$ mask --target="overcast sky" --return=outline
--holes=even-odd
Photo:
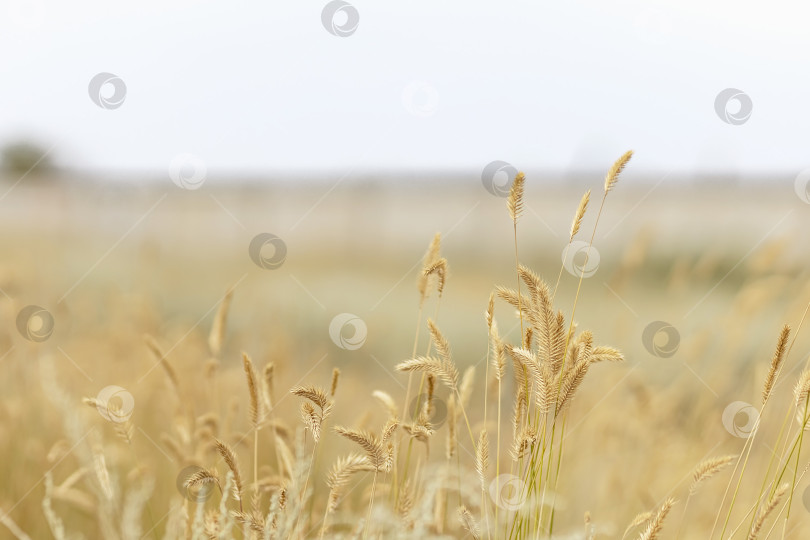
[[[61,164],[78,168],[165,171],[177,155],[194,154],[210,173],[292,170],[477,169],[494,160],[505,160],[519,168],[604,169],[627,148],[636,149],[635,167],[649,170],[762,172],[803,170],[810,167],[810,37],[808,9],[802,2],[692,1],[555,2],[354,0],[330,18],[325,0],[178,2],[143,0],[137,2],[0,0],[0,144],[24,135],[48,143]],[[98,73],[111,73],[126,86],[103,85],[91,99],[90,83]],[[745,94],[739,99],[716,111],[717,95],[729,87]]]

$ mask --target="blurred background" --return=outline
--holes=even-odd
[[[703,457],[740,452],[781,325],[797,325],[810,299],[807,233],[810,215],[806,57],[810,42],[800,2],[673,2],[573,2],[542,6],[527,2],[322,2],[72,2],[1,0],[0,10],[0,213],[0,367],[0,475],[0,509],[36,539],[49,533],[41,519],[44,471],[64,480],[76,466],[53,448],[64,438],[60,415],[42,387],[41,359],[52,362],[63,390],[77,400],[118,384],[135,396],[136,451],[160,479],[155,506],[172,498],[179,461],[167,453],[160,434],[171,432],[165,382],[143,342],[143,333],[155,336],[179,371],[195,375],[212,355],[205,344],[218,306],[229,287],[236,287],[220,362],[223,397],[210,408],[224,414],[229,385],[241,385],[240,350],[250,351],[259,365],[276,361],[280,393],[302,380],[327,385],[332,367],[341,367],[346,401],[380,388],[403,400],[406,379],[392,367],[411,355],[418,310],[416,282],[427,245],[438,231],[450,270],[442,302],[427,305],[453,347],[458,367],[477,366],[476,398],[482,400],[487,340],[484,310],[496,283],[514,287],[514,239],[505,197],[517,170],[527,173],[525,211],[517,226],[519,258],[553,285],[560,276],[556,305],[570,317],[583,263],[586,267],[575,318],[597,341],[623,350],[625,364],[597,366],[586,381],[571,416],[569,469],[561,483],[561,531],[578,529],[587,509],[606,538],[619,535],[633,516],[688,486],[689,472]],[[587,188],[594,193],[578,240],[594,242],[587,264],[580,244],[564,256],[574,211]],[[784,406],[810,346],[805,330],[791,351],[779,404]],[[629,148],[636,153],[607,200],[594,230],[606,170]],[[386,419],[380,410],[361,416],[358,407],[336,407],[335,423],[378,426]],[[94,530],[88,513],[62,500],[56,506],[74,530]],[[502,333],[515,342],[520,330],[513,309],[499,303],[495,311]],[[690,507],[689,520],[698,532],[710,531],[716,505]],[[810,489],[806,478],[797,485],[797,524],[810,514]],[[19,317],[28,305],[45,310],[34,340]],[[81,410],[88,423],[115,441],[93,410]],[[764,436],[753,452],[765,466],[772,450]],[[296,422],[295,402],[287,401],[285,413]],[[427,345],[422,320],[419,349]],[[721,498],[726,478],[713,487]]]

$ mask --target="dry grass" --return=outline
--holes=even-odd
[[[418,273],[413,307],[418,320],[411,352],[409,331],[404,345],[375,360],[399,372],[397,381],[367,379],[349,364],[292,370],[298,363],[315,355],[300,352],[309,336],[267,352],[256,339],[233,330],[231,306],[251,291],[231,288],[220,298],[208,332],[198,332],[186,343],[158,320],[135,331],[145,335],[144,364],[163,370],[164,379],[138,394],[137,404],[157,403],[128,416],[118,403],[87,397],[84,408],[61,377],[40,376],[62,426],[24,414],[49,427],[41,473],[45,475],[35,510],[43,526],[13,514],[14,500],[0,499],[0,524],[17,538],[47,534],[63,539],[81,531],[86,537],[123,538],[511,538],[610,538],[619,536],[641,538],[800,538],[807,529],[800,501],[806,482],[803,436],[810,417],[810,375],[790,354],[803,323],[781,329],[770,363],[760,362],[763,373],[745,374],[745,379],[765,381],[759,419],[750,438],[734,438],[723,429],[722,451],[695,445],[718,425],[721,411],[667,383],[652,391],[627,366],[640,351],[598,344],[605,335],[592,327],[594,308],[582,275],[551,285],[520,259],[519,248],[530,182],[521,174],[514,180],[503,219],[513,231],[515,266],[502,276],[515,288],[499,286],[478,296],[478,328],[459,328],[453,322],[453,303],[446,298],[463,266],[443,256],[439,234],[433,237]],[[593,244],[608,193],[618,193],[620,176],[633,154],[628,152],[609,168],[597,216],[588,215],[590,189],[580,198],[568,235],[568,244],[588,226]],[[684,340],[685,356],[718,354],[710,346]],[[183,499],[180,487],[202,489],[204,499]],[[124,350],[132,344],[113,332],[106,338]],[[7,423],[23,410],[7,405],[1,418]],[[713,331],[733,331],[734,321],[717,320]],[[41,355],[42,370],[55,369],[53,356]],[[485,366],[469,361],[471,340]],[[604,283],[631,297],[617,277]],[[626,377],[629,385],[613,395],[611,384]],[[189,467],[193,470],[177,487],[176,474]],[[671,433],[687,432],[683,442]],[[774,452],[763,452],[762,438]]]

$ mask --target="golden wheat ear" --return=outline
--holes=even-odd
[[[430,268],[440,259],[441,235],[437,232],[434,236],[423,259],[423,266],[417,282],[417,287],[420,297],[420,305],[423,303],[427,295],[428,281],[430,274],[425,271]]]
[[[437,288],[438,296],[441,298],[446,281],[448,266],[446,258],[439,258],[428,267],[423,270],[423,274],[428,277],[434,274],[438,275]]]
[[[507,205],[511,219],[516,223],[523,211],[523,203],[525,179],[525,175],[523,172],[519,172],[516,176],[511,186],[509,195],[507,199]]]
[[[694,494],[697,490],[699,484],[713,476],[732,463],[738,456],[734,455],[729,455],[706,459],[697,466],[693,473],[693,481],[689,490],[690,494]]]
[[[219,439],[214,439],[214,445],[216,450],[225,462],[232,473],[234,478],[233,496],[240,503],[240,512],[242,508],[242,501],[243,485],[237,458],[235,453],[231,447]]]
[[[242,353],[243,367],[246,377],[249,394],[249,400],[250,404],[249,411],[251,423],[255,429],[258,429],[261,412],[259,399],[258,388],[252,362],[248,354],[244,352]]]
[[[614,187],[618,180],[620,174],[633,156],[633,151],[629,150],[616,161],[609,170],[606,176],[604,187],[605,194],[609,192]]]
[[[482,490],[486,491],[486,472],[489,466],[489,446],[487,433],[486,429],[482,429],[479,435],[479,442],[476,449],[476,460],[475,465],[477,474],[478,474]]]
[[[755,522],[749,534],[748,539],[751,540],[756,540],[765,522],[769,516],[779,505],[786,492],[787,492],[790,486],[788,483],[784,483],[773,493],[765,505],[765,506],[760,509]]]
[[[229,312],[229,308],[235,288],[230,287],[227,291],[221,302],[212,326],[208,339],[209,348],[214,357],[220,354],[225,335],[227,318]]]
[[[480,540],[481,536],[480,529],[469,510],[463,505],[458,508],[459,518],[464,529],[471,535],[474,540]]]
[[[571,242],[580,229],[581,225],[583,219],[588,206],[591,192],[590,188],[583,196],[580,202],[575,215],[571,228],[570,233],[569,242]]]
[[[762,394],[762,400],[763,404],[768,400],[779,373],[782,365],[789,336],[791,330],[789,325],[784,325],[780,333],[776,349],[770,363],[768,374],[766,378]]]
[[[659,538],[659,535],[662,530],[665,519],[676,502],[671,496],[664,501],[653,518],[649,522],[646,528],[642,533],[639,540],[655,540]]]
[[[334,397],[337,389],[340,375],[340,371],[338,367],[333,368],[331,383],[330,388],[330,397]]]
[[[143,335],[145,343],[156,360],[161,366],[178,396],[181,400],[180,391],[179,378],[175,370],[166,358],[166,355],[155,338],[148,334]]]

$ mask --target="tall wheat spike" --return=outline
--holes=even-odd
[[[519,172],[513,181],[507,201],[508,211],[513,223],[513,230],[515,254],[515,263],[516,271],[519,267],[519,263],[517,239],[517,222],[523,210],[523,203],[525,176],[523,172]],[[524,334],[523,321],[523,312],[521,304],[520,287],[520,277],[518,272],[516,294],[517,292],[517,307],[520,318],[521,338]]]
[[[441,237],[440,233],[436,233],[429,246],[423,260],[423,269],[419,276],[417,283],[417,287],[420,299],[420,306],[423,304],[427,296],[428,288],[428,282],[431,274],[426,271],[430,268],[438,261],[439,257],[441,242]]]
[[[787,491],[789,487],[789,483],[784,483],[771,495],[764,507],[760,509],[753,526],[748,536],[748,540],[756,540],[766,520],[779,504]]]
[[[765,382],[762,394],[762,400],[763,404],[768,400],[774,384],[781,369],[790,332],[790,326],[785,324],[780,333],[776,349],[770,363],[769,370]]]
[[[574,237],[580,229],[590,198],[591,191],[589,188],[581,199],[573,220],[570,231],[569,242],[572,241]]]
[[[234,288],[230,287],[227,291],[221,302],[213,323],[208,339],[209,348],[214,357],[220,354],[225,335],[227,318],[231,301],[234,293]]]
[[[246,378],[249,396],[249,411],[251,423],[254,429],[258,429],[260,420],[261,412],[258,388],[252,362],[249,356],[246,352],[242,352],[243,368]]]
[[[242,479],[236,455],[231,447],[219,439],[214,439],[215,448],[225,462],[227,466],[233,474],[234,481],[233,494],[234,498],[239,502],[240,511],[243,511],[242,504],[242,498],[243,488]]]
[[[468,531],[474,540],[480,540],[481,536],[480,529],[469,510],[464,506],[462,505],[458,510],[460,520],[465,530]]]
[[[618,180],[620,174],[633,156],[633,151],[629,150],[616,161],[609,170],[605,178],[604,191],[606,194],[614,187]]]
[[[180,392],[179,379],[177,373],[167,360],[165,354],[155,339],[147,333],[144,337],[144,341],[151,352],[166,374],[173,388],[180,398]]]
[[[710,478],[732,463],[738,456],[734,455],[727,455],[718,457],[708,458],[700,463],[693,472],[692,476],[693,480],[689,490],[690,494],[694,494],[701,483]]]
[[[667,498],[662,504],[653,518],[652,517],[647,526],[640,536],[638,540],[655,540],[659,538],[659,535],[663,528],[664,521],[676,501],[672,498]]]

